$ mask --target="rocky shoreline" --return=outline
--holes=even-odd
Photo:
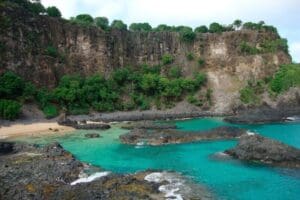
[[[172,199],[179,197],[186,199],[203,199],[208,200],[213,199],[210,193],[201,186],[190,184],[186,184],[184,177],[178,178],[178,174],[171,172],[157,172],[149,171],[123,175],[105,172],[98,168],[94,168],[78,161],[68,152],[63,149],[58,143],[52,144],[42,147],[36,145],[20,144],[9,142],[0,142],[0,199],[74,199],[78,200],[95,199],[124,199],[154,199],[154,200],[171,198]],[[183,186],[179,188],[174,188],[179,180]],[[89,176],[85,173],[88,171],[98,172]],[[151,179],[154,175],[160,177],[160,179]],[[184,193],[184,191],[198,191],[194,193]]]
[[[142,129],[133,129],[128,133],[120,136],[120,141],[125,144],[136,145],[157,145],[174,144],[192,142],[207,140],[233,139],[234,139],[246,134],[247,134],[247,131],[243,129],[232,127],[220,127],[211,130],[205,131],[192,131],[190,132],[186,131],[182,131],[174,129],[156,129],[152,130]]]
[[[245,135],[240,138],[237,146],[231,149],[225,151],[225,153],[235,158],[245,161],[257,162],[269,165],[285,167],[294,168],[300,168],[300,149],[293,147],[287,145],[278,141],[271,139],[255,134],[253,135]]]

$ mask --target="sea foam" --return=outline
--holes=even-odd
[[[91,175],[87,177],[81,178],[78,179],[72,182],[71,185],[75,185],[79,183],[84,183],[91,182],[95,180],[108,175],[109,174],[111,173],[107,171],[103,171],[105,172],[98,172]]]

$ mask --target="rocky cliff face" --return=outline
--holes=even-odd
[[[229,32],[218,34],[198,34],[194,42],[188,43],[181,40],[179,34],[174,32],[135,32],[114,30],[106,32],[96,27],[84,27],[72,24],[64,20],[43,16],[36,17],[21,9],[15,8],[0,7],[1,21],[1,35],[0,39],[1,49],[0,73],[7,70],[11,70],[41,86],[54,87],[62,75],[73,74],[91,75],[99,72],[107,76],[116,68],[128,65],[137,66],[146,63],[150,65],[160,64],[163,55],[167,53],[174,56],[174,65],[181,66],[185,76],[189,76],[200,70],[207,72],[209,82],[208,87],[212,88],[215,101],[214,111],[225,111],[231,108],[232,101],[237,97],[239,89],[250,79],[259,79],[271,75],[281,64],[290,62],[290,56],[282,51],[271,53],[252,55],[244,55],[238,46],[243,42],[256,45],[266,40],[276,40],[279,36],[270,32],[246,31],[248,30]],[[197,62],[198,57],[206,61],[204,67],[200,68]],[[190,62],[186,57],[186,53],[192,53],[196,58]],[[57,50],[56,55],[49,56],[49,48]]]

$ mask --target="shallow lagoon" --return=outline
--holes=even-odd
[[[61,143],[63,147],[75,155],[79,160],[84,161],[111,171],[120,173],[133,172],[148,169],[173,170],[180,172],[196,181],[204,184],[216,195],[217,199],[240,200],[261,199],[265,200],[269,199],[276,200],[289,200],[300,199],[300,170],[296,170],[268,167],[256,164],[243,163],[236,160],[228,159],[221,160],[216,159],[212,156],[216,153],[235,146],[236,142],[232,140],[222,141],[212,141],[154,147],[146,146],[134,146],[119,144],[118,136],[127,132],[115,126],[111,129],[106,131],[76,131],[72,134],[68,134],[61,137],[45,137],[27,138],[27,140],[43,144],[55,140]],[[242,127],[254,132],[276,139],[293,146],[300,148],[300,123],[284,123],[272,124],[250,125],[245,126],[229,124],[218,118],[201,118],[174,122],[180,129],[187,130],[206,130],[224,125],[229,125]],[[103,138],[95,138],[91,139],[83,137],[86,132],[99,132]]]

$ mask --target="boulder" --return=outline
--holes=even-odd
[[[89,133],[85,134],[85,137],[88,138],[99,138],[100,136],[100,134],[96,133]]]
[[[236,147],[235,147],[224,152],[228,154],[235,158],[246,161],[257,161],[263,163],[277,166],[290,167],[300,168],[300,150],[294,147],[289,146],[278,141],[271,139],[258,135],[246,135],[241,137]]]

